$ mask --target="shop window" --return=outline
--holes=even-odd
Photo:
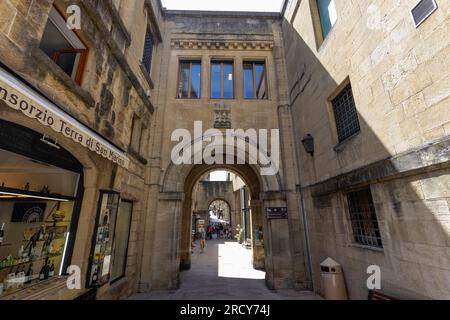
[[[234,99],[234,87],[233,83],[234,71],[234,66],[233,62],[229,61],[222,62],[214,61],[211,65],[211,99]]]
[[[244,95],[245,99],[268,99],[267,89],[267,85],[266,68],[264,62],[245,62],[243,67],[244,71]]]
[[[77,34],[66,26],[66,22],[63,16],[53,7],[51,10],[40,44],[40,49],[44,51],[66,74],[79,84],[81,84],[82,77],[88,50]]]
[[[315,29],[318,46],[320,46],[326,38],[335,24],[337,20],[337,13],[335,4],[335,0],[310,0],[312,16]]]
[[[20,290],[66,274],[66,268],[70,260],[74,231],[72,221],[77,215],[79,196],[80,173],[74,172],[5,150],[0,148],[0,288],[0,297],[7,296]],[[59,151],[55,150],[52,155],[56,158],[60,157]],[[43,145],[40,151],[41,157],[45,148]]]
[[[117,218],[116,226],[114,234],[114,246],[113,263],[111,275],[111,280],[114,281],[119,279],[125,276],[128,249],[128,245],[130,232],[133,204],[132,202],[122,200],[120,204],[118,213]]]
[[[353,232],[354,241],[358,244],[374,247],[381,248],[383,247],[377,218],[370,188],[368,188],[363,190],[347,194],[348,205]]]
[[[142,61],[143,65],[144,66],[146,71],[150,74],[152,62],[153,54],[153,50],[154,44],[153,37],[151,32],[148,28],[146,34],[145,38],[144,49]]]
[[[180,61],[179,68],[179,72],[178,89],[177,98],[198,99],[200,98],[201,78],[201,61]]]
[[[355,104],[351,84],[349,84],[332,100],[332,104],[335,118],[336,126],[339,142],[342,142],[360,132],[360,127],[357,110]]]
[[[98,208],[95,231],[94,234],[92,252],[90,258],[90,265],[88,284],[91,287],[101,286],[110,281],[112,256],[112,251],[114,240],[114,233],[119,205],[120,197],[118,193],[106,191],[102,191],[100,194],[100,199],[98,204]]]

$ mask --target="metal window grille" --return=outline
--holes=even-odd
[[[354,241],[359,244],[373,247],[382,248],[383,246],[377,218],[376,214],[370,189],[366,189],[364,190],[347,194],[348,203],[354,238]]]
[[[142,62],[146,70],[150,73],[152,60],[153,50],[153,40],[152,35],[150,31],[147,31],[145,40],[143,57]]]
[[[352,91],[351,84],[347,85],[332,102],[335,118],[338,135],[339,143],[347,139],[360,131],[360,126],[357,112]]]

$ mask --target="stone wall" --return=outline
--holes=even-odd
[[[114,143],[123,150],[128,151],[132,132],[132,120],[135,115],[150,128],[154,102],[151,92],[158,87],[148,82],[139,66],[142,54],[145,29],[139,28],[145,24],[150,11],[155,13],[153,21],[148,23],[155,29],[161,21],[161,8],[157,1],[138,1],[136,5],[125,10],[111,1],[80,1],[59,0],[51,1],[5,0],[0,2],[0,61],[61,107],[64,111],[76,118]],[[129,153],[131,161],[128,170],[118,167],[94,153],[80,147],[68,138],[59,136],[26,117],[8,109],[2,104],[0,108],[0,115],[3,119],[23,125],[39,132],[48,134],[77,158],[85,167],[84,183],[85,191],[75,245],[72,263],[80,266],[82,271],[82,284],[84,288],[99,194],[99,189],[119,191],[122,198],[134,202],[126,272],[126,277],[111,286],[107,284],[98,291],[98,298],[114,298],[128,295],[135,291],[140,270],[140,258],[142,247],[142,228],[146,213],[147,187],[145,177],[147,159],[151,159],[151,148],[146,143],[139,153]],[[81,29],[76,32],[89,49],[81,84],[78,84],[63,72],[39,47],[52,5],[65,14],[67,6],[77,4],[81,10]],[[150,139],[150,129],[141,139],[146,140]],[[157,60],[159,54],[156,49],[153,59]],[[134,24],[130,24],[130,14]]]
[[[215,126],[217,113],[221,108],[229,110],[227,122],[235,129],[279,129],[287,121],[286,114],[280,116],[279,105],[285,105],[286,85],[279,14],[213,13],[168,11],[164,13],[165,21],[163,46],[159,77],[160,89],[157,95],[158,109],[155,114],[157,138],[154,145],[155,150],[161,150],[152,160],[152,168],[149,173],[155,184],[148,199],[158,199],[149,210],[145,237],[152,246],[143,252],[143,264],[148,272],[141,274],[140,291],[175,288],[179,285],[178,270],[181,254],[183,261],[188,261],[189,251],[187,237],[190,224],[192,201],[191,196],[192,186],[200,177],[195,175],[196,170],[204,170],[202,174],[212,170],[228,170],[242,174],[252,191],[253,207],[256,217],[253,224],[264,227],[268,245],[255,251],[254,264],[261,265],[266,256],[268,281],[270,288],[297,287],[307,288],[301,224],[298,218],[298,203],[295,199],[295,167],[288,157],[288,172],[282,160],[280,172],[272,176],[260,176],[260,165],[217,165],[206,168],[204,164],[175,166],[171,161],[171,151],[177,142],[169,142],[174,129],[186,129],[193,135],[194,121],[202,121],[204,131]],[[235,99],[227,100],[211,99],[211,86],[210,81],[211,59],[230,59],[234,61],[234,71]],[[262,60],[266,61],[269,100],[244,99],[243,60]],[[180,58],[201,60],[201,99],[177,99],[178,68]],[[292,213],[287,220],[269,222],[263,217],[267,206],[287,206]],[[286,139],[283,148],[289,149],[292,141]],[[162,271],[160,264],[169,266]]]
[[[329,256],[343,265],[350,298],[363,299],[367,298],[366,272],[368,265],[380,265],[382,274],[382,291],[399,298],[430,298],[441,299],[450,297],[449,260],[450,231],[448,227],[449,199],[448,189],[450,185],[448,148],[450,119],[447,115],[450,101],[449,81],[450,51],[450,7],[448,2],[439,1],[439,8],[419,28],[415,27],[409,11],[417,1],[335,1],[338,19],[325,41],[318,46],[315,35],[312,1],[291,1],[283,22],[283,30],[292,114],[301,182],[298,188],[304,195],[305,209],[308,220],[315,288],[321,293],[321,284],[319,263]],[[383,241],[383,250],[360,247],[353,243],[352,232],[345,193],[370,185]],[[351,84],[362,132],[342,143],[338,143],[330,97],[340,91],[347,78]],[[306,153],[301,141],[307,133],[314,137],[315,151],[313,156]]]

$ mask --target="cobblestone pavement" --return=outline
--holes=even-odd
[[[201,252],[199,244],[197,241],[192,258],[191,270],[182,272],[180,276],[181,281],[181,285],[178,290],[170,291],[155,291],[148,294],[137,294],[129,298],[135,300],[249,300],[307,300],[320,299],[320,297],[311,292],[301,292],[293,290],[279,290],[273,291],[268,289],[265,284],[265,272],[259,271],[252,268],[251,261],[251,250],[245,249],[235,241],[227,240],[208,240],[204,252]]]

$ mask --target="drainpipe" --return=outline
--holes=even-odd
[[[302,217],[304,228],[304,232],[305,242],[307,254],[308,264],[307,266],[311,284],[311,289],[314,293],[315,292],[315,288],[313,275],[312,270],[312,263],[310,246],[309,237],[309,230],[305,207],[304,202],[303,192],[300,184],[299,186],[300,198],[300,204],[302,213]],[[300,175],[300,169],[298,167],[299,173],[299,177]]]

